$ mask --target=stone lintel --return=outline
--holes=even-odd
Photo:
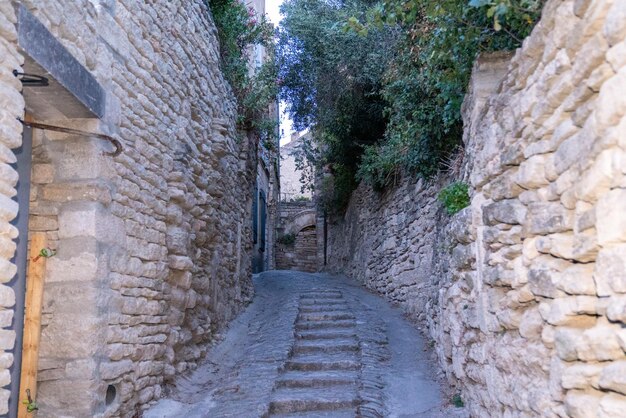
[[[34,113],[37,117],[45,119],[72,118],[103,118],[105,111],[105,93],[103,89],[91,73],[76,60],[72,55],[36,17],[20,4],[18,8],[18,44],[25,57],[24,72],[48,77],[51,85],[44,87],[25,87],[23,91],[28,110]]]

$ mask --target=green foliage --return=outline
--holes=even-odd
[[[278,93],[277,76],[277,67],[275,59],[274,31],[272,25],[262,16],[257,16],[253,8],[247,6],[239,0],[209,0],[209,5],[218,31],[222,68],[227,79],[237,99],[238,107],[238,124],[241,129],[257,131],[265,144],[274,144],[276,134],[276,123],[268,114],[269,107],[276,99]],[[251,61],[256,47],[263,47],[269,59],[260,64],[257,68],[251,69]]]
[[[277,238],[277,241],[281,244],[287,246],[293,246],[295,243],[296,239],[296,235],[292,233],[288,234],[286,234],[281,236]]]
[[[331,171],[321,180],[321,189],[317,192],[318,200],[318,204],[326,211],[331,214],[338,214],[344,211],[350,200],[352,191],[356,188],[357,184],[356,180],[352,171],[341,165],[335,165]]]
[[[454,395],[452,399],[452,403],[455,407],[460,408],[465,407],[464,402],[460,394],[461,393],[458,393]]]
[[[380,189],[393,184],[403,172],[425,177],[435,175],[461,144],[462,131],[461,108],[474,61],[480,52],[516,49],[529,33],[538,19],[544,0],[383,0],[376,2],[365,0],[350,0],[339,2],[328,0],[287,0],[281,10],[285,17],[280,28],[278,48],[281,96],[288,104],[297,129],[312,127],[315,140],[320,144],[321,154],[317,163],[318,167],[328,167],[335,177],[322,185],[322,199],[332,210],[339,210],[349,202],[349,195],[358,181],[365,181]]]
[[[458,182],[454,182],[441,190],[437,198],[443,203],[449,215],[452,215],[469,206],[470,202],[469,191],[469,187],[466,183]]]
[[[306,196],[300,195],[295,197],[291,200],[294,202],[310,202],[311,200],[312,199],[308,196]]]
[[[281,82],[281,98],[286,101],[296,129],[312,128],[312,135],[319,145],[314,163],[319,167],[328,166],[332,171],[341,173],[342,178],[335,181],[333,187],[328,189],[334,197],[328,196],[328,200],[346,201],[356,182],[354,178],[364,146],[373,144],[383,136],[386,124],[384,109],[386,104],[381,95],[382,82],[387,63],[391,59],[398,33],[388,27],[375,28],[363,34],[343,30],[342,23],[354,14],[363,15],[372,2],[360,0],[349,0],[341,3],[323,0],[286,0],[280,8],[284,16],[279,33],[278,47],[279,75]]]
[[[359,169],[359,178],[382,187],[388,184],[403,170],[427,177],[434,175],[461,142],[462,130],[461,107],[475,57],[481,52],[512,49],[520,45],[521,40],[528,35],[538,17],[542,1],[515,0],[489,1],[475,7],[464,0],[443,0],[435,2],[428,0],[386,0],[372,7],[364,24],[347,21],[346,26],[361,32],[360,25],[364,27],[395,23],[402,27],[405,35],[398,45],[398,51],[385,74],[385,82],[381,93],[388,104],[386,111],[389,118],[384,140],[365,151],[368,157]]]

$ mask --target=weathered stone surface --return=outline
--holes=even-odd
[[[595,266],[594,278],[599,296],[608,296],[615,292],[622,293],[626,293],[626,245],[623,244],[603,249],[599,252]]]
[[[34,130],[30,230],[44,232],[57,254],[47,260],[41,359],[45,381],[38,394],[41,416],[132,416],[163,393],[165,364],[168,370],[193,368],[221,327],[233,317],[251,296],[251,229],[248,223],[257,159],[256,138],[240,141],[236,132],[236,103],[219,67],[219,43],[207,4],[201,1],[156,3],[79,1],[72,4],[56,0],[25,0],[15,3],[30,11],[45,39],[54,39],[67,56],[73,56],[72,69],[80,68],[102,88],[107,102],[100,119],[67,118],[67,100],[45,101],[41,90],[22,91],[21,82],[11,73],[15,69],[32,70],[33,60],[24,53],[36,44],[18,47],[15,10],[10,3],[0,5],[0,194],[0,284],[0,326],[7,327],[12,316],[12,290],[5,285],[16,275],[16,266],[11,263],[18,231],[8,223],[15,218],[19,207],[13,199],[17,177],[9,165],[16,161],[12,149],[21,145],[23,112],[26,106],[37,121],[112,136],[122,142],[123,152],[114,158],[103,154],[113,148],[102,139],[45,130]],[[0,329],[0,352],[12,348],[16,338],[12,330]],[[119,395],[105,413],[104,396],[108,384],[115,384]],[[6,390],[0,389],[0,414],[6,413]],[[169,303],[180,292],[181,306]]]
[[[483,216],[484,222],[488,225],[494,225],[498,223],[503,223],[512,225],[523,224],[526,216],[527,211],[525,206],[517,200],[507,199],[509,200],[504,200],[487,205],[483,210]]]
[[[626,211],[626,189],[613,189],[599,199],[596,208],[596,225],[598,236],[598,243],[601,245],[624,242],[626,241],[626,219],[622,216]]]
[[[537,202],[529,204],[528,217],[530,225],[529,232],[534,235],[545,235],[551,233],[562,232],[570,230],[573,228],[574,215],[573,211],[567,210],[558,202]]]
[[[449,180],[442,175],[431,182],[429,194],[423,187],[414,192],[416,182],[404,178],[397,187],[380,196],[361,184],[354,194],[343,218],[329,223],[328,265],[333,269],[347,273],[406,309],[435,340],[439,359],[449,381],[461,390],[473,416],[542,416],[617,417],[623,415],[625,399],[617,370],[626,357],[626,303],[626,234],[625,122],[626,50],[623,1],[547,1],[541,20],[510,61],[498,89],[473,89],[495,84],[482,79],[488,72],[476,67],[464,105],[464,165],[457,179],[470,182],[472,201],[465,227],[451,226],[452,220],[440,212],[434,196]],[[613,390],[599,387],[600,376],[606,368],[605,386],[614,385]],[[476,231],[460,238],[456,230]],[[531,350],[535,341],[542,349]]]

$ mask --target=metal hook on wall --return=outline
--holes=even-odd
[[[34,87],[41,87],[49,85],[49,81],[46,77],[38,75],[19,72],[18,70],[13,70],[13,75],[18,78],[21,82],[23,86]]]
[[[35,122],[25,121],[19,118],[17,119],[25,126],[38,129],[48,130],[60,132],[77,135],[92,137],[96,137],[108,141],[116,147],[115,151],[111,152],[103,152],[103,154],[109,156],[114,157],[120,155],[123,149],[122,144],[117,140],[105,134],[93,133],[70,128],[63,127]]]

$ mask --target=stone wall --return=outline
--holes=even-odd
[[[33,117],[43,122],[112,135],[123,143],[123,152],[114,158],[102,154],[109,146],[98,138],[36,131],[33,141],[30,230],[45,231],[58,254],[48,260],[46,275],[40,361],[38,402],[41,416],[134,416],[160,396],[166,380],[195,366],[220,328],[226,324],[252,295],[250,213],[256,149],[236,132],[233,97],[220,72],[217,34],[204,0],[167,2],[24,0],[23,4],[96,79],[106,93],[106,111],[102,119],[49,119],[34,112]],[[0,6],[0,157],[2,164],[14,161],[10,149],[20,145],[22,126],[15,120],[34,104],[24,103],[19,81],[10,73],[24,62],[16,44],[14,7],[4,1]],[[8,261],[12,255],[16,231],[7,224],[19,209],[11,199],[17,176],[6,166],[0,180],[1,283],[12,279],[16,270]],[[14,294],[10,288],[0,284],[1,327],[10,325]],[[11,357],[3,354],[0,364],[0,385],[6,385]],[[12,347],[14,332],[1,330],[0,351]],[[0,388],[0,413],[6,412],[8,391]]]
[[[11,149],[19,147],[22,140],[22,125],[15,119],[23,114],[24,100],[20,94],[21,84],[11,72],[22,65],[23,59],[17,51],[15,44],[17,33],[14,25],[16,17],[11,6],[4,2],[0,6],[0,66],[0,119],[2,123],[0,131],[0,292],[0,416],[8,412],[9,386],[11,379],[9,369],[13,364],[13,356],[11,352],[14,348],[16,336],[12,328],[15,302],[15,293],[9,284],[17,273],[17,266],[11,262],[16,250],[15,240],[19,232],[10,222],[17,216],[18,208],[17,202],[12,199],[16,194],[15,188],[18,178],[17,172],[8,164],[16,163],[16,158]]]
[[[355,192],[345,218],[329,226],[329,266],[357,278],[404,307],[434,340],[439,360],[451,384],[456,386],[475,417],[523,416],[621,417],[626,409],[626,315],[626,264],[626,96],[626,3],[615,0],[581,1],[549,0],[534,31],[505,67],[501,57],[479,59],[464,107],[465,133],[465,159],[460,177],[470,184],[471,206],[450,218],[436,200],[436,194],[449,180],[441,177],[430,183],[406,179],[395,189],[380,196],[363,185]]]

